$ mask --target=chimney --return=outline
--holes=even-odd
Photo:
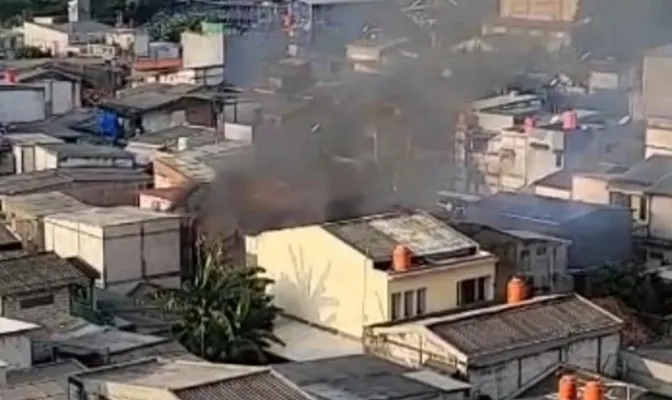
[[[577,400],[577,389],[576,378],[571,375],[565,375],[559,380],[558,395],[558,400]]]
[[[6,386],[7,382],[7,374],[9,366],[5,361],[0,360],[0,387]]]
[[[524,133],[527,135],[531,134],[534,129],[536,125],[536,122],[534,118],[530,116],[529,116],[525,118],[523,128],[524,126]]]
[[[602,385],[599,381],[595,380],[588,380],[583,388],[583,400],[602,400],[603,396],[603,390]]]
[[[578,128],[578,113],[574,110],[568,110],[563,113],[562,118],[562,127],[564,131],[570,131],[574,130]]]
[[[411,268],[411,252],[406,246],[399,244],[394,248],[393,255],[393,267],[394,271],[398,272],[402,272],[407,271]]]
[[[527,291],[526,285],[523,279],[517,277],[513,277],[509,282],[507,286],[507,304],[517,304],[526,299]]]

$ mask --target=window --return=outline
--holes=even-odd
[[[42,306],[50,305],[54,303],[54,296],[52,294],[41,296],[20,300],[20,309],[27,309]]]
[[[627,195],[619,192],[610,192],[609,196],[610,198],[610,205],[613,205],[622,207],[631,208],[631,201],[630,196]]]
[[[478,277],[480,278],[469,279],[461,281],[457,284],[458,305],[464,305],[476,302],[483,301],[487,299],[488,288],[490,277]]]
[[[555,162],[555,167],[560,168],[562,168],[563,164],[563,156],[562,152],[556,151],[554,152]]]
[[[416,295],[416,315],[421,315],[425,313],[426,313],[426,304],[427,290],[426,288],[422,288],[417,290]]]
[[[639,221],[647,221],[648,219],[648,204],[647,199],[645,196],[641,196],[639,200],[639,204],[638,217]]]
[[[404,317],[409,317],[413,316],[413,302],[414,292],[412,291],[408,291],[404,292]]]
[[[399,293],[393,293],[391,296],[391,320],[397,320],[400,318],[401,300],[401,294]]]
[[[547,252],[547,248],[544,246],[538,246],[536,250],[536,255],[538,256],[542,256],[546,254]]]

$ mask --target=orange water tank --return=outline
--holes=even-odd
[[[524,119],[524,126],[523,124],[525,134],[529,134],[534,130],[536,123],[535,119],[533,117],[529,116]]]
[[[525,282],[521,278],[515,277],[508,282],[507,288],[507,304],[515,304],[525,300],[527,294],[527,290]]]
[[[563,130],[568,131],[574,130],[578,128],[578,113],[574,110],[568,110],[563,113],[562,118],[562,124]]]
[[[583,400],[602,400],[603,396],[603,389],[602,385],[599,381],[595,380],[587,381],[583,389]]]
[[[393,253],[393,269],[400,272],[407,271],[411,268],[411,253],[409,249],[405,246],[400,244],[395,247]]]
[[[577,400],[577,389],[576,378],[571,375],[565,375],[559,380],[558,395],[558,400]]]

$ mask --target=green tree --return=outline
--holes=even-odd
[[[189,351],[207,360],[221,362],[252,363],[263,363],[267,360],[265,352],[272,343],[283,344],[273,333],[275,319],[281,310],[272,305],[272,296],[267,294],[266,288],[274,282],[262,276],[264,269],[257,267],[245,267],[231,265],[224,255],[222,240],[202,242],[199,247],[203,256],[199,258],[197,271],[191,282],[181,289],[169,290],[159,294],[166,311],[175,315],[178,321],[172,327],[173,334]]]
[[[655,314],[666,314],[672,311],[672,286],[656,273],[647,270],[639,264],[627,264],[623,265],[608,265],[598,269],[587,277],[590,284],[590,295],[594,297],[613,296],[621,300],[628,306],[638,311]]]

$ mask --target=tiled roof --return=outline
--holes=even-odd
[[[565,339],[573,335],[590,334],[598,331],[611,330],[616,331],[622,327],[622,321],[581,297],[573,295],[552,296],[529,300],[524,303],[513,306],[496,306],[462,314],[454,315],[450,318],[427,325],[428,329],[470,357],[486,356],[531,345]]]
[[[263,371],[231,379],[187,389],[177,390],[173,392],[179,400],[217,400],[221,399],[234,400],[250,400],[255,399],[278,400],[309,400],[312,398],[300,390],[271,371]]]
[[[12,295],[61,287],[79,283],[84,285],[90,281],[80,270],[64,259],[53,253],[41,253],[37,254],[19,256],[14,258],[0,259],[0,296]]]

